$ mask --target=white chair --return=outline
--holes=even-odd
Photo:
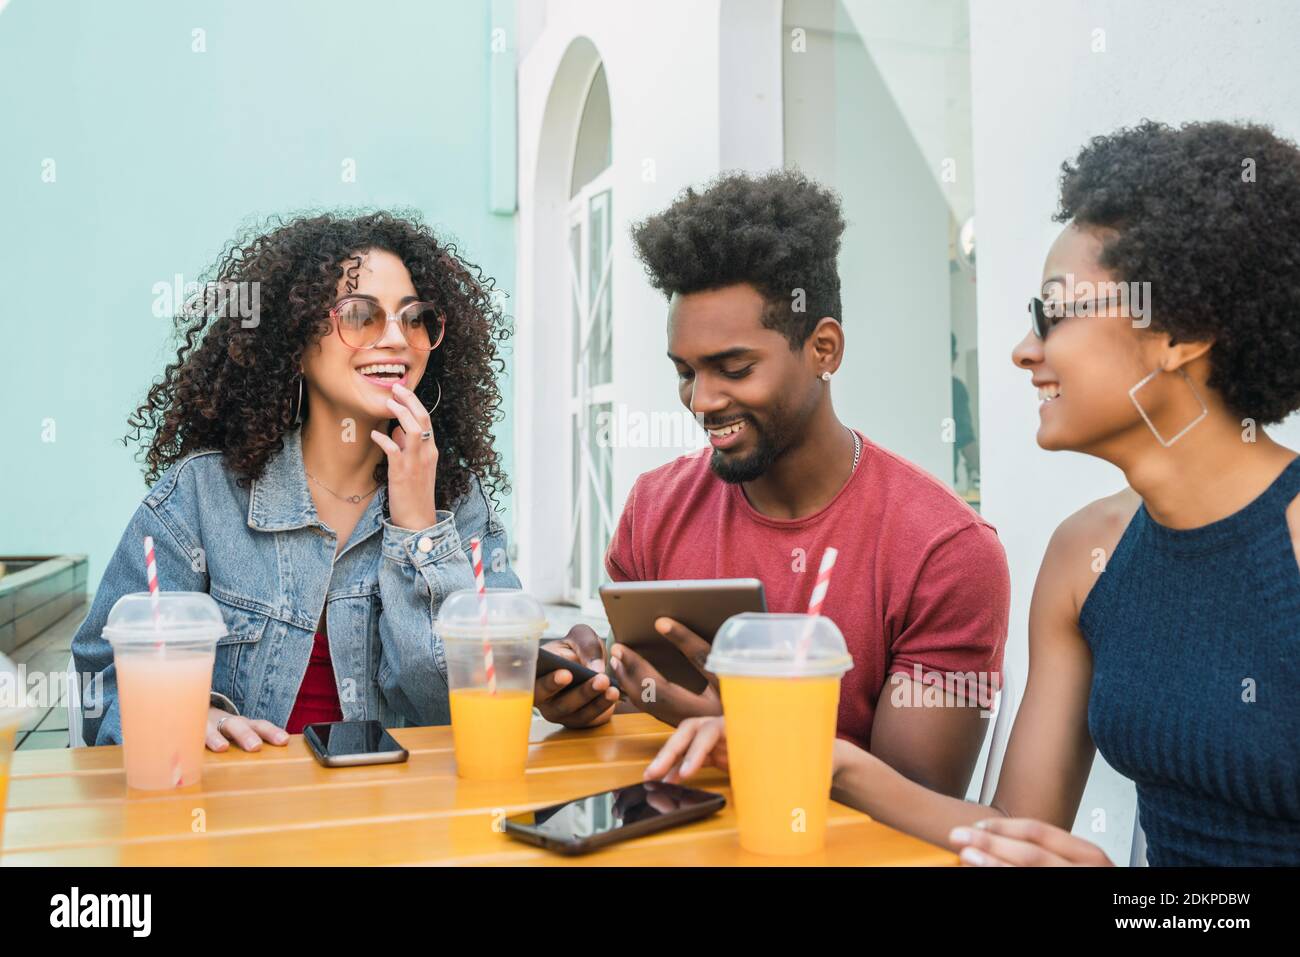
[[[71,655],[66,671],[66,686],[67,716],[69,740],[69,748],[75,748],[85,746],[82,730],[82,717],[80,680],[75,664],[75,660]]]
[[[980,803],[986,806],[990,804],[995,793],[997,781],[1009,739],[1013,718],[1016,710],[1017,692],[1013,671],[1008,667],[1004,666],[1002,674],[1002,685],[995,698],[994,707],[994,721],[980,794]]]
[[[1140,824],[1135,809],[1135,820],[1129,865],[1131,867],[1143,867],[1148,866],[1145,834]]]

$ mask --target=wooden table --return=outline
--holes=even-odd
[[[727,795],[728,807],[709,819],[616,845],[587,856],[569,858],[517,842],[492,827],[500,816],[635,782],[672,729],[647,715],[630,713],[594,731],[574,732],[535,722],[527,775],[517,782],[466,782],[456,778],[450,727],[396,728],[392,733],[412,754],[404,764],[328,769],[319,766],[298,734],[284,748],[265,745],[260,752],[207,753],[202,783],[176,792],[127,792],[120,747],[21,752],[14,755],[1,861],[5,865],[567,865],[728,865],[751,864],[852,865],[955,865],[956,855],[893,830],[846,806],[832,803],[825,851],[801,858],[766,858],[740,850],[727,779],[712,768],[691,782]]]

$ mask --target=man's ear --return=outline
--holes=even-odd
[[[836,373],[843,359],[845,340],[842,324],[832,317],[827,316],[820,319],[805,344],[814,366],[814,372],[818,377],[824,372]]]

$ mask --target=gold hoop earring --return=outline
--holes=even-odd
[[[1158,367],[1131,388],[1128,393],[1135,407],[1150,430],[1163,447],[1168,448],[1181,438],[1208,415],[1208,407],[1185,371],[1181,368],[1177,370],[1202,408],[1200,414],[1170,439],[1166,440],[1159,432],[1138,399],[1136,393],[1158,375],[1166,370],[1162,367]]]

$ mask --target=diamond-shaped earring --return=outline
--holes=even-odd
[[[1163,447],[1168,448],[1182,437],[1208,415],[1208,407],[1190,379],[1183,369],[1176,370],[1187,384],[1201,407],[1201,413],[1186,426],[1170,439],[1166,440],[1158,431],[1138,399],[1136,393],[1158,375],[1166,370],[1160,366],[1129,389],[1129,396],[1150,430]]]

